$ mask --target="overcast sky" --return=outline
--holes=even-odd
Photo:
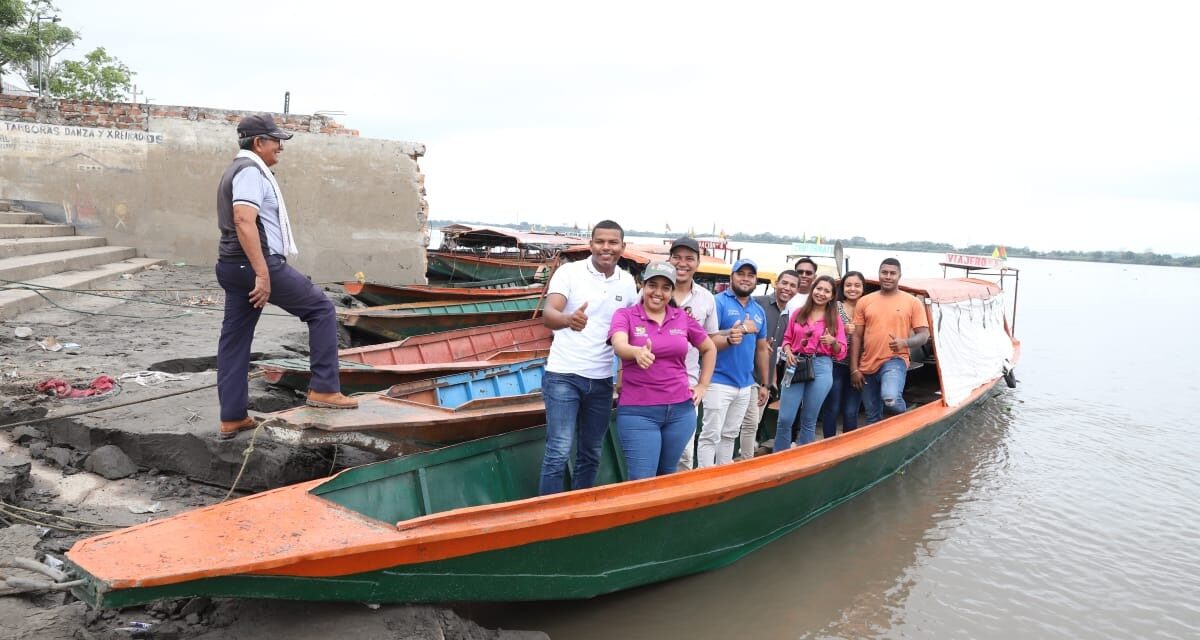
[[[744,231],[1010,245],[1045,249],[1105,249],[1200,254],[1200,85],[1195,68],[1200,58],[1200,2],[996,2],[519,2],[203,2],[57,0],[64,23],[84,33],[74,56],[102,45],[137,72],[137,83],[154,103],[281,111],[284,90],[291,90],[293,112],[344,111],[338,120],[367,137],[420,141],[433,218],[588,225],[607,217],[638,230]]]

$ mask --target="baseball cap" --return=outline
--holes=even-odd
[[[731,273],[735,273],[743,267],[749,266],[756,275],[758,270],[756,263],[750,259],[738,259],[733,265]]]
[[[293,134],[284,131],[277,126],[272,116],[266,113],[261,113],[244,117],[240,122],[237,129],[240,138],[249,138],[259,136],[268,136],[280,140],[287,140],[292,138]]]
[[[644,283],[655,277],[666,277],[673,285],[676,284],[676,269],[668,263],[664,262],[651,262],[645,269],[642,274],[642,279]]]
[[[692,237],[685,236],[677,239],[670,245],[669,253],[674,251],[674,249],[681,247],[689,249],[700,255],[701,253],[698,242]]]

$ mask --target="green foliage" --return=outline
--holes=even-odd
[[[0,29],[6,30],[12,27],[19,25],[25,14],[25,8],[23,0],[0,0]]]
[[[76,32],[60,23],[43,18],[39,21],[38,16],[56,16],[57,8],[47,0],[35,0],[29,3],[22,0],[0,0],[0,75],[6,72],[18,74],[25,79],[31,87],[36,86],[38,60],[46,61],[51,59],[76,42],[79,36]]]
[[[112,101],[121,100],[131,87],[133,73],[124,63],[108,54],[103,47],[96,48],[81,60],[57,61],[50,67],[51,61],[78,40],[80,34],[56,21],[59,10],[48,0],[0,0],[0,74],[7,72],[21,76],[30,87],[45,86],[51,96],[74,99]]]
[[[116,58],[109,56],[103,47],[99,47],[86,55],[83,61],[68,60],[55,66],[48,74],[48,86],[51,95],[58,97],[84,100],[117,101],[126,95],[131,87],[133,74],[126,65]]]

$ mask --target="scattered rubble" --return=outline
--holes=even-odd
[[[105,478],[112,480],[128,477],[137,472],[138,467],[119,447],[112,445],[105,445],[93,451],[84,461],[84,468],[88,471],[99,475]]]

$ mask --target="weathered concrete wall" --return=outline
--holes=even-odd
[[[245,112],[152,105],[148,117],[146,105],[48,100],[0,95],[0,198],[44,214],[51,221],[75,223],[80,234],[104,236],[113,244],[137,247],[144,255],[197,264],[213,264],[218,240],[215,207],[217,182],[236,150],[236,125]],[[424,153],[423,144],[363,138],[326,117],[273,114],[279,124],[297,135],[285,144],[280,162],[274,168],[286,200],[300,252],[292,264],[318,281],[346,280],[361,270],[374,281],[401,283],[424,282],[428,212],[418,160]]]

